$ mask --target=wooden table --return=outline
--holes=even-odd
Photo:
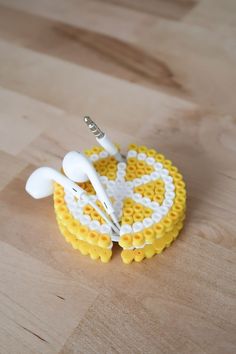
[[[53,353],[138,354],[203,353],[226,354],[236,352],[235,266],[236,194],[236,69],[235,37],[236,33],[235,0],[100,0],[94,1],[84,0],[0,0],[0,51],[1,55],[0,76],[0,112],[1,116],[0,137],[0,244],[0,352],[4,354]],[[149,260],[127,266],[120,261],[120,248],[116,247],[112,261],[108,264],[97,263],[75,251],[61,238],[55,221],[51,198],[36,201],[27,195],[24,188],[27,177],[38,166],[51,166],[59,169],[63,155],[71,149],[83,149],[95,143],[81,119],[84,114],[90,114],[125,151],[128,143],[133,142],[158,149],[172,160],[185,176],[188,192],[188,209],[186,225],[178,240],[164,253]]]

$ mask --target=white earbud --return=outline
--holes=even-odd
[[[64,188],[70,191],[76,197],[84,200],[92,206],[102,217],[112,228],[115,232],[119,234],[119,230],[111,221],[102,210],[98,207],[96,203],[92,201],[87,193],[80,187],[75,183],[61,173],[49,167],[41,167],[34,171],[30,176],[27,181],[25,189],[31,196],[37,199],[43,198],[49,196],[53,194],[53,182],[57,182],[59,184]]]
[[[119,228],[119,224],[115,214],[114,209],[100,181],[97,173],[94,167],[88,159],[84,155],[76,151],[72,151],[65,155],[63,162],[63,169],[65,173],[72,181],[77,182],[85,182],[86,180],[90,180],[97,194],[99,200],[100,200],[108,214],[110,215],[114,222]]]
[[[31,196],[37,199],[43,198],[49,196],[53,194],[53,182],[56,182],[61,185],[65,188],[71,191],[72,194],[77,197],[81,199],[83,195],[86,195],[86,192],[76,184],[59,172],[49,167],[41,167],[34,171],[30,176],[27,181],[25,189]]]

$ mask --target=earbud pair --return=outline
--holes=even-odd
[[[49,167],[43,167],[35,170],[29,178],[26,184],[26,191],[32,196],[37,199],[46,197],[53,194],[53,181],[54,181],[60,184],[66,189],[70,190],[73,195],[77,197],[85,200],[95,208],[99,213],[112,227],[115,231],[119,233],[119,224],[112,205],[100,181],[95,169],[88,159],[83,154],[73,151],[65,156],[63,160],[63,169],[66,176],[59,172]],[[107,218],[105,213],[92,201],[87,193],[74,182],[84,182],[90,180],[96,192],[98,197],[105,209],[112,219],[115,225]]]

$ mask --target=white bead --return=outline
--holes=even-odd
[[[159,222],[160,221],[162,217],[161,213],[156,213],[156,212],[152,214],[152,220],[155,222]]]
[[[162,178],[164,182],[169,183],[173,183],[173,178],[170,176],[163,176]]]
[[[94,154],[90,156],[90,160],[93,162],[97,161],[99,159],[99,155],[98,154]]]
[[[168,207],[169,209],[173,204],[173,200],[169,198],[167,199],[165,199],[163,203],[163,205]]]
[[[107,189],[106,194],[110,197],[112,197],[114,193],[112,189],[108,188],[110,189]]]
[[[155,210],[159,210],[159,203],[157,202],[151,202],[151,207],[150,205],[151,209]]]
[[[137,156],[137,152],[134,150],[129,150],[127,156],[127,158],[132,158]]]
[[[167,199],[171,199],[172,201],[175,197],[175,193],[173,191],[169,191],[165,193],[165,198]]]
[[[111,230],[111,227],[110,226],[106,224],[102,224],[100,228],[100,232],[104,234],[110,234]]]
[[[108,181],[107,186],[107,188],[112,188],[112,190],[115,186],[115,182],[113,181]]]
[[[154,165],[154,167],[156,171],[159,171],[163,168],[163,164],[159,163],[161,162],[156,162]]]
[[[151,180],[156,180],[160,178],[160,173],[156,171],[154,172],[152,172],[150,176],[151,178]]]
[[[164,176],[168,176],[169,175],[169,171],[167,169],[163,169],[160,171],[160,175],[164,177]]]
[[[142,222],[135,222],[133,225],[133,231],[136,232],[140,231],[143,229],[143,225]]]
[[[151,207],[151,202],[150,198],[146,197],[145,197],[143,198],[142,199],[142,204],[144,204],[146,206]]]
[[[107,151],[103,150],[105,151],[100,152],[99,157],[101,158],[105,158],[109,156],[107,155],[109,155]]]
[[[126,196],[129,197],[133,195],[133,194],[132,190],[129,190],[126,192]]]
[[[146,160],[146,162],[150,165],[154,165],[155,163],[155,159],[152,157],[148,157]]]
[[[119,162],[117,165],[118,170],[125,170],[127,165],[125,165],[127,164],[123,162]]]
[[[75,211],[74,210],[73,214],[76,219],[79,219],[80,216],[82,216],[82,212],[80,209]]]
[[[91,223],[91,219],[89,215],[81,215],[80,218],[80,220],[83,225],[87,225]]]
[[[91,201],[96,202],[98,199],[96,195],[90,195],[89,198]]]
[[[165,186],[165,190],[168,192],[173,192],[175,190],[175,186],[172,184],[166,184]]]
[[[120,230],[120,234],[121,236],[125,234],[130,233],[132,232],[132,228],[129,224],[125,224],[121,226]]]
[[[142,183],[147,183],[151,181],[152,179],[150,175],[145,175],[141,177]]]
[[[153,222],[152,218],[145,218],[143,221],[144,228],[145,227],[150,227],[153,223]]]
[[[73,203],[74,199],[73,197],[69,195],[65,195],[64,199],[67,204],[69,204]]]
[[[138,160],[145,160],[147,156],[145,153],[139,153],[137,156]]]
[[[122,207],[123,203],[120,201],[114,203],[114,208],[117,210],[115,211],[119,211]]]
[[[126,181],[126,186],[129,186],[127,187],[132,188],[133,184],[132,181],[128,181],[127,183]]]
[[[101,183],[103,184],[107,184],[108,180],[109,179],[105,176],[101,176],[100,179]]]
[[[124,177],[126,174],[127,173],[123,170],[119,170],[118,169],[117,174],[118,179],[120,177]]]
[[[137,202],[138,202],[142,199],[142,195],[138,193],[134,193],[133,195],[133,199]]]
[[[86,205],[88,204],[88,202],[80,199],[78,202],[79,207],[82,208]]]
[[[98,231],[100,224],[97,220],[94,220],[90,222],[89,226],[91,230],[93,230]]]
[[[162,214],[163,216],[167,214],[169,210],[169,208],[165,206],[161,206],[160,209],[161,216]]]
[[[133,186],[135,186],[135,187],[140,185],[140,179],[136,178],[133,180]]]

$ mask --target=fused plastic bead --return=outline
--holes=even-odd
[[[121,236],[119,240],[119,245],[124,248],[128,248],[132,247],[132,236],[127,234],[122,236]]]
[[[139,247],[143,245],[145,241],[144,235],[140,232],[141,233],[137,233],[133,235],[133,246],[135,247]]]

